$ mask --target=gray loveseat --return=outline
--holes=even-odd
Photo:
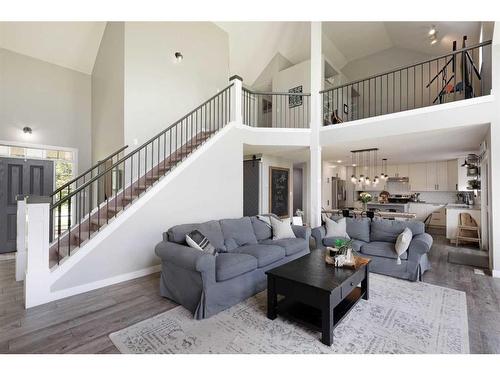
[[[353,249],[372,260],[369,271],[413,281],[420,280],[423,273],[431,268],[427,254],[432,246],[433,240],[431,236],[425,232],[425,226],[423,222],[417,221],[398,221],[375,218],[371,220],[367,218],[356,219],[352,218],[346,218],[347,233],[353,241]],[[413,238],[407,251],[400,256],[401,264],[397,264],[397,256],[395,250],[395,245],[398,235],[408,226],[413,234]],[[324,248],[328,246],[334,246],[335,241],[339,237],[325,237],[326,228],[322,226],[312,229],[312,235],[315,239],[317,248]]]
[[[237,219],[226,219],[196,224],[185,224],[172,227],[163,236],[163,241],[156,246],[155,251],[162,262],[160,285],[161,295],[175,301],[191,311],[196,319],[207,318],[265,289],[266,285],[266,271],[309,253],[309,241],[311,229],[300,226],[291,226],[296,238],[290,239],[272,240],[271,228],[265,223],[255,217],[245,217]],[[207,254],[186,245],[185,235],[195,229],[199,230],[211,243],[215,248],[226,251],[215,256]]]

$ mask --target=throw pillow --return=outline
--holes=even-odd
[[[280,220],[271,215],[270,220],[272,226],[273,234],[273,240],[285,239],[292,238],[296,238],[291,226],[290,219],[291,218]]]
[[[272,226],[271,225],[270,216],[264,215],[257,215],[257,218],[268,225],[271,229]]]
[[[215,248],[209,241],[199,230],[194,230],[187,234],[186,235],[186,241],[189,246],[193,248],[211,255],[217,255],[217,251]]]
[[[325,222],[326,228],[326,233],[325,237],[342,237],[348,239],[350,239],[349,234],[348,236],[347,231],[346,218],[342,218],[335,221],[329,218],[326,218]]]
[[[405,253],[408,249],[411,241],[413,237],[412,231],[408,228],[405,228],[403,232],[398,236],[396,241],[395,248],[398,257],[397,260],[397,264],[401,264],[401,261],[400,256]]]

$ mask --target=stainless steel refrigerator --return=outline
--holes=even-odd
[[[341,209],[346,207],[346,182],[337,177],[332,177],[332,209]]]

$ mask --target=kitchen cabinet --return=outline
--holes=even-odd
[[[407,164],[396,164],[394,165],[388,165],[387,168],[387,173],[389,177],[408,177],[409,175],[409,165]]]
[[[434,217],[434,221],[433,225],[440,226],[444,226],[446,225],[444,212],[445,204],[419,203],[415,203],[409,202],[409,213],[416,213],[416,220],[423,221],[427,219],[431,214],[431,221]]]
[[[451,160],[447,161],[448,189],[448,191],[457,191],[458,189],[458,159],[453,159],[455,160]]]
[[[437,162],[426,162],[426,191],[448,191],[449,188],[448,183],[448,168],[447,161],[441,161]]]
[[[413,163],[409,165],[409,172],[408,176],[409,176],[410,189],[413,191],[427,191],[427,168],[426,163]]]

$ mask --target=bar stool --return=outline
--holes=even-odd
[[[480,229],[475,219],[468,213],[460,213],[459,218],[459,224],[457,228],[457,232],[455,241],[455,245],[458,247],[459,241],[466,242],[473,242],[478,243],[480,250],[481,248],[481,236]],[[472,235],[473,233],[474,237]]]

